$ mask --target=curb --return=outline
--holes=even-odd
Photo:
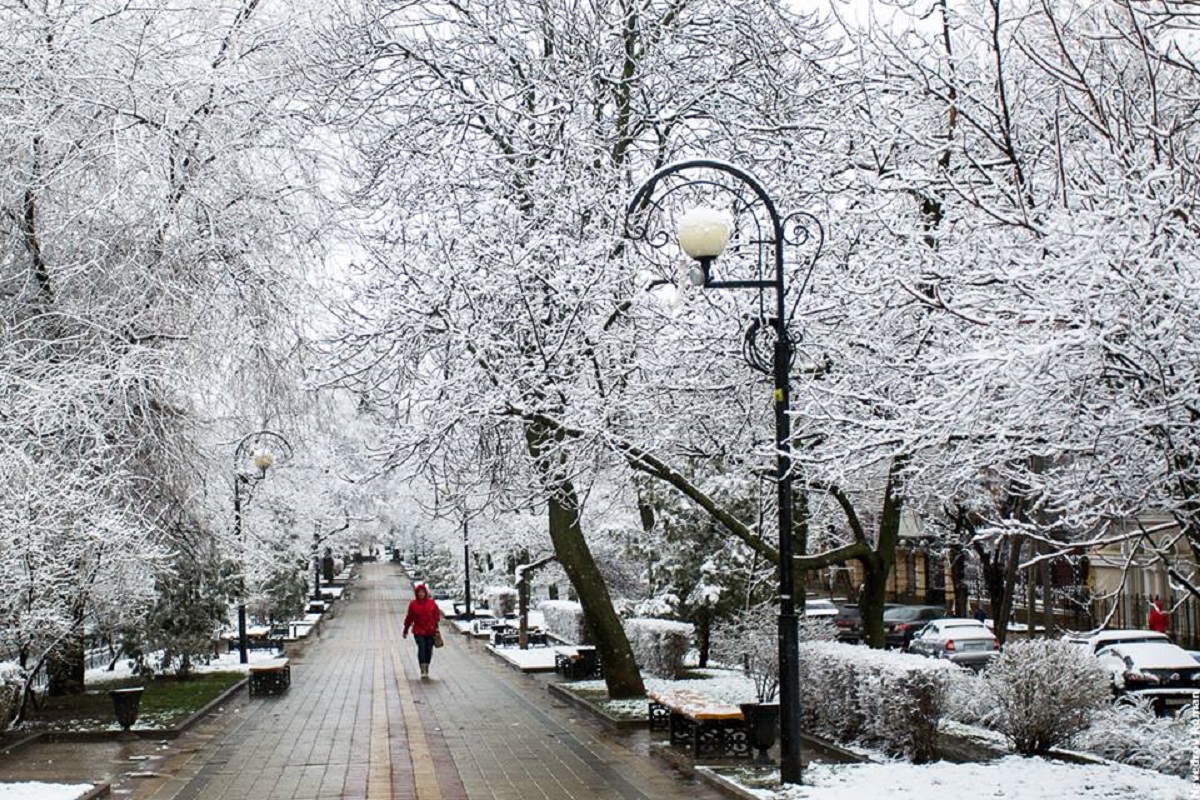
[[[557,683],[548,683],[547,688],[550,693],[554,694],[572,705],[589,712],[609,727],[618,730],[635,730],[649,727],[649,719],[618,719],[607,714],[592,704],[574,694]]]
[[[97,800],[111,795],[111,784],[106,782],[98,785],[77,799],[78,800]]]
[[[729,796],[741,800],[761,800],[761,795],[755,794],[715,772],[711,767],[703,766],[695,766],[694,772],[699,779]]]
[[[248,679],[244,679],[232,685],[173,728],[156,729],[136,728],[129,731],[46,731],[33,733],[6,746],[0,753],[11,755],[26,747],[39,742],[66,743],[77,743],[100,742],[127,739],[131,736],[138,739],[156,739],[169,740],[177,738],[184,732],[247,686]],[[80,800],[89,800],[93,795],[89,794]],[[107,796],[107,788],[105,794],[94,797]]]

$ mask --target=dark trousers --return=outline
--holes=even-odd
[[[434,636],[430,635],[426,636],[422,635],[413,634],[417,645],[418,659],[419,664],[430,664],[434,647]]]

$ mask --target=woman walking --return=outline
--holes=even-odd
[[[422,679],[428,678],[430,665],[435,639],[438,635],[438,626],[440,618],[440,611],[436,603],[430,596],[427,586],[423,583],[416,583],[414,587],[415,598],[409,603],[403,626],[403,637],[407,638],[410,627],[417,645],[418,660]]]

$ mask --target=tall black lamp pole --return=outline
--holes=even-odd
[[[464,504],[462,525],[463,535],[464,567],[464,588],[465,596],[463,617],[468,620],[473,619],[472,605],[471,584],[470,574],[471,572],[469,538],[469,530],[468,517]]]
[[[265,477],[268,469],[288,459],[291,454],[291,446],[284,437],[271,431],[264,430],[247,435],[239,443],[234,454],[234,536],[240,547],[243,541],[242,530],[243,488],[249,489],[254,482]],[[242,553],[242,574],[239,581],[238,627],[239,635],[239,663],[248,663],[248,641],[247,637],[245,565]],[[247,492],[246,501],[250,498]]]
[[[655,172],[635,193],[627,209],[627,230],[632,238],[644,240],[656,247],[666,246],[672,238],[660,230],[650,231],[650,219],[657,213],[661,221],[693,205],[677,219],[678,244],[685,253],[699,263],[699,270],[693,269],[693,282],[707,288],[774,290],[774,314],[765,321],[774,332],[770,365],[757,354],[754,339],[764,320],[756,321],[748,332],[745,354],[751,366],[773,376],[779,552],[779,606],[778,633],[781,780],[785,783],[799,783],[802,776],[799,733],[800,711],[796,601],[794,594],[793,510],[789,376],[793,350],[787,327],[784,245],[801,245],[817,234],[818,244],[824,235],[816,219],[803,212],[781,218],[772,199],[753,175],[730,164],[716,160],[702,159],[674,163]],[[723,253],[735,230],[740,255],[755,263],[753,276],[722,280],[713,276],[714,261]],[[721,209],[694,205],[698,198],[722,203]]]

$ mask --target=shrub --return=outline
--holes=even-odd
[[[488,588],[486,593],[490,609],[496,618],[516,615],[518,600],[518,593],[515,588],[509,587],[496,586]]]
[[[1193,727],[1196,723],[1194,707],[1189,707],[1174,717],[1158,717],[1149,699],[1139,699],[1099,708],[1093,715],[1091,725],[1070,739],[1072,746],[1110,760],[1185,778],[1192,778],[1192,763],[1195,735]]]
[[[994,710],[991,721],[993,727],[1009,738],[1017,752],[1027,755],[1044,753],[1087,727],[1097,708],[1110,697],[1108,677],[1095,658],[1077,646],[1065,641],[1042,639],[1011,643],[983,672],[984,691]]]
[[[959,672],[959,668],[947,662],[891,651],[881,651],[835,642],[804,642],[800,649],[800,673],[802,717],[808,730],[838,741],[856,741],[880,747],[890,754],[905,757],[917,764],[934,759],[938,724],[945,712],[948,688]]]
[[[778,621],[777,610],[773,604],[764,604],[751,609],[739,618],[716,629],[712,635],[711,648],[716,657],[727,664],[740,665],[754,682],[758,703],[768,703],[776,698],[779,683],[778,646]],[[798,621],[798,637],[800,641],[827,641],[835,638],[837,632],[831,622],[801,617]]]
[[[553,601],[547,600],[540,603],[538,607],[543,616],[544,628],[562,641],[578,644],[591,644],[592,638],[585,621],[581,604],[573,601]]]
[[[17,664],[13,662],[0,662],[0,732],[5,731],[18,712],[25,681],[25,671]]]
[[[680,677],[684,672],[683,659],[691,647],[695,627],[690,623],[648,618],[636,618],[625,621],[624,626],[637,663],[639,667],[657,676],[672,679]]]

